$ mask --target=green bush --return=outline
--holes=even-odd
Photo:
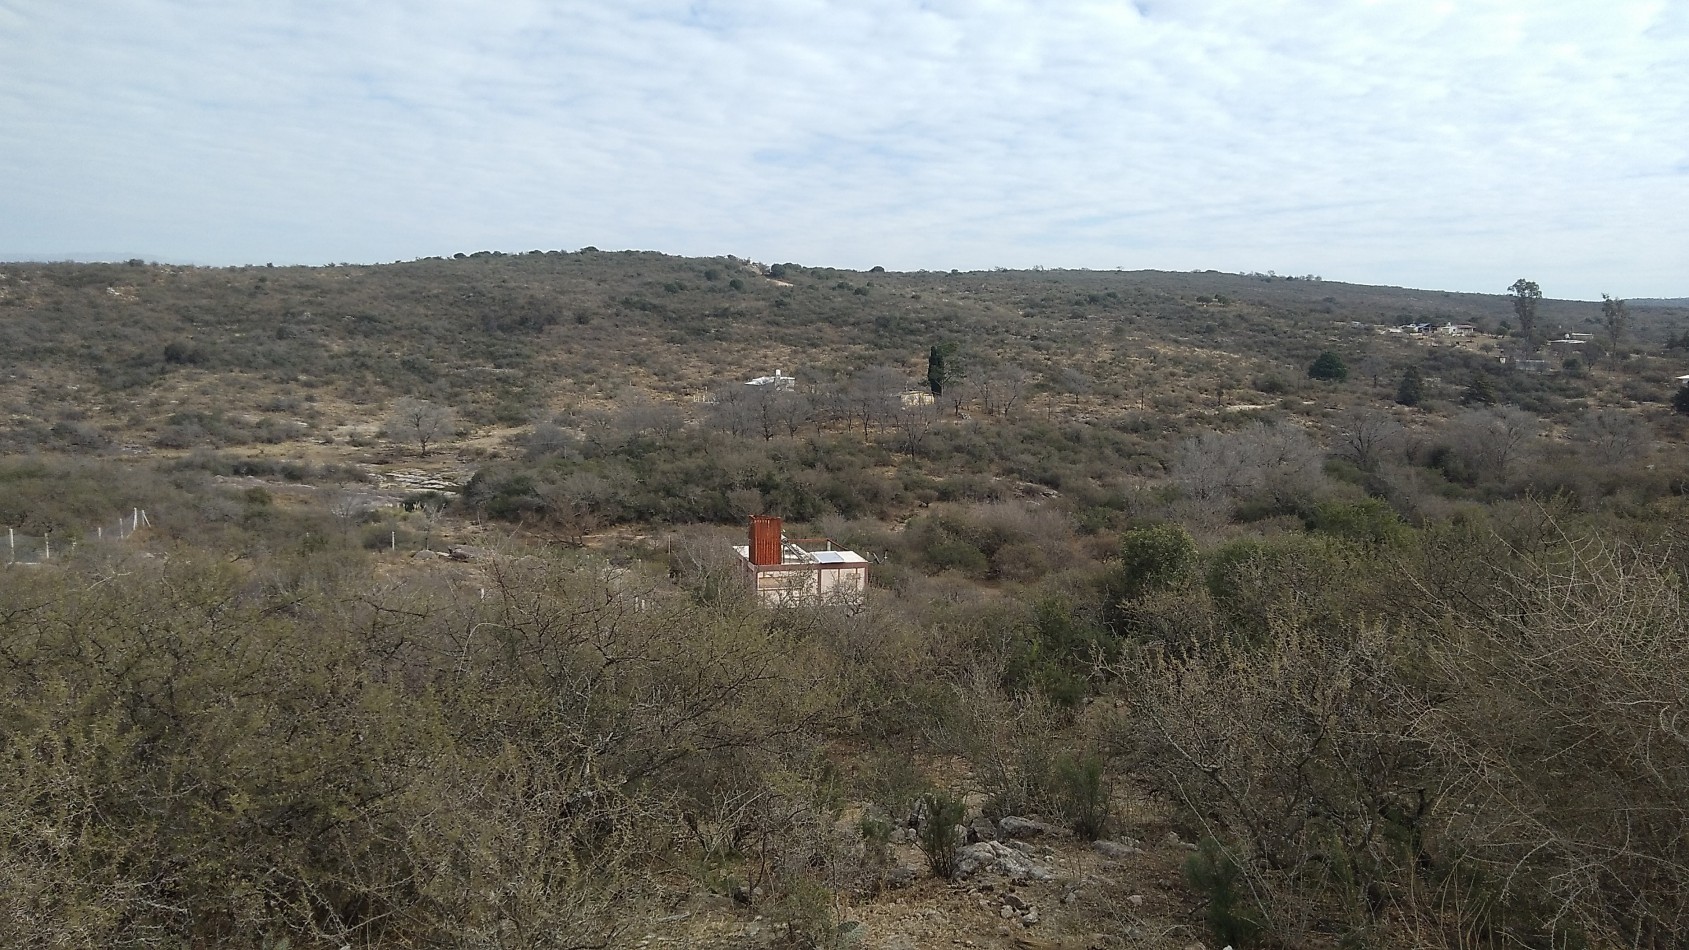
[[[1062,755],[1056,761],[1051,777],[1049,792],[1057,812],[1078,837],[1086,841],[1095,841],[1107,835],[1111,820],[1111,783],[1107,781],[1106,762],[1102,755],[1093,751],[1080,751]]]
[[[1132,529],[1122,538],[1120,564],[1115,581],[1109,593],[1122,600],[1138,599],[1150,591],[1171,586],[1190,573],[1200,559],[1195,542],[1187,530],[1177,524],[1155,524]]]
[[[956,870],[956,853],[962,842],[958,829],[965,816],[965,806],[961,798],[945,792],[935,792],[922,796],[922,817],[918,832],[918,844],[926,858],[930,869],[937,876],[947,880],[954,877]]]
[[[1304,518],[1309,530],[1371,545],[1394,545],[1403,542],[1410,534],[1410,529],[1384,500],[1370,498],[1356,502],[1329,501],[1318,505]]]
[[[1348,376],[1348,368],[1341,358],[1331,351],[1323,351],[1309,367],[1308,376],[1313,379],[1328,381],[1339,382],[1346,380]]]
[[[1198,851],[1187,859],[1184,868],[1186,881],[1207,899],[1206,919],[1212,933],[1218,943],[1236,946],[1252,942],[1263,930],[1261,922],[1248,905],[1249,896],[1242,878],[1243,874],[1234,857],[1213,837],[1204,837],[1199,844]]]

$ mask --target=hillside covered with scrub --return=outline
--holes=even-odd
[[[7,946],[624,948],[668,946],[1155,948],[1684,947],[1689,927],[1689,454],[1689,310],[1679,302],[1561,301],[1499,274],[1496,295],[1453,294],[1257,274],[1062,271],[897,273],[588,250],[478,255],[377,266],[194,268],[145,264],[0,264],[0,707],[0,943]],[[863,601],[766,606],[746,591],[732,547],[759,514],[870,558]]]

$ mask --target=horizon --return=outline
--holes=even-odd
[[[757,260],[733,254],[677,254],[653,248],[609,248],[585,245],[572,249],[554,248],[513,251],[485,248],[472,251],[442,253],[389,261],[283,262],[272,261],[213,264],[154,258],[143,255],[65,255],[26,260],[0,260],[0,266],[122,265],[139,259],[147,266],[181,267],[212,270],[235,270],[272,267],[281,268],[389,267],[429,261],[451,261],[460,253],[467,259],[483,253],[517,258],[534,254],[577,254],[589,247],[600,254],[647,253],[686,259],[707,260],[731,258],[766,267],[778,263],[810,269],[824,269],[869,274],[871,267],[846,267],[823,263],[782,260]],[[1496,292],[1436,287],[1422,287],[1339,279],[1311,274],[1284,274],[1262,271],[1226,271],[1213,268],[1174,269],[1137,267],[1071,267],[1034,265],[1025,267],[941,268],[902,269],[884,266],[887,274],[916,275],[1060,272],[1085,273],[1143,273],[1209,275],[1242,278],[1259,278],[1430,293],[1444,293],[1508,297],[1507,289]],[[1602,303],[1602,297],[1587,298],[1555,295],[1545,291],[1542,299],[1576,303]],[[1689,293],[1618,299],[1629,302],[1653,300],[1689,301]]]

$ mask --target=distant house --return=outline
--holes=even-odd
[[[910,389],[900,394],[900,403],[902,407],[907,409],[934,404],[935,398],[930,391],[918,389]]]
[[[795,377],[784,375],[780,369],[776,369],[772,376],[760,376],[747,381],[745,385],[755,387],[769,387],[775,390],[789,391],[795,389]]]
[[[868,560],[857,553],[840,549],[829,539],[790,539],[783,534],[781,518],[755,515],[750,522],[748,545],[735,547],[745,585],[766,606],[788,606],[826,604],[860,607],[866,598]]]
[[[1455,324],[1451,322],[1446,324],[1440,328],[1440,333],[1447,336],[1460,337],[1470,337],[1475,335],[1476,329],[1475,325],[1465,324]]]

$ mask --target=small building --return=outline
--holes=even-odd
[[[753,387],[767,387],[773,390],[788,391],[795,389],[795,377],[784,375],[781,369],[776,369],[772,375],[757,377],[747,381],[745,385]]]
[[[781,518],[768,516],[753,516],[750,523],[748,545],[736,547],[746,585],[765,606],[789,606],[833,603],[853,607],[860,607],[866,598],[868,560],[857,553],[841,549],[830,539],[790,539],[783,534]]]
[[[899,395],[901,408],[910,409],[933,405],[936,397],[928,390],[916,389],[905,390]]]
[[[1473,337],[1476,333],[1476,326],[1469,324],[1457,324],[1450,322],[1440,328],[1440,333],[1446,336],[1459,337]]]

